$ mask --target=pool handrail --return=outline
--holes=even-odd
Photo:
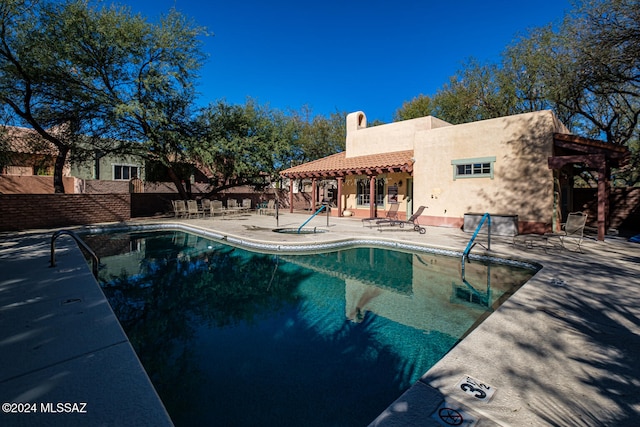
[[[298,228],[297,233],[300,234],[301,229],[318,214],[324,209],[325,209],[327,205],[323,204],[313,215],[309,218]]]
[[[491,238],[491,217],[489,213],[485,213],[478,224],[474,233],[468,243],[466,248],[463,253],[461,261],[461,275],[463,280],[465,280],[465,258],[468,258],[469,252],[473,248],[475,240],[479,232],[485,221],[487,221],[488,239],[488,245],[487,250],[490,250]]]
[[[99,258],[91,248],[74,232],[70,230],[58,230],[52,235],[50,249],[50,267],[56,267],[55,256],[55,243],[56,239],[62,235],[67,235],[73,238],[82,250],[89,254],[92,259],[92,272],[97,281],[98,277]]]

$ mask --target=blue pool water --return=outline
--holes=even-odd
[[[459,259],[424,253],[417,254],[376,248],[358,248],[306,255],[277,255],[252,252],[181,232],[97,234],[84,238],[101,258],[100,280],[102,287],[176,426],[211,425],[260,426],[363,426],[370,422],[456,344],[469,331],[532,275],[533,271],[499,265],[467,264],[465,284],[459,278]]]

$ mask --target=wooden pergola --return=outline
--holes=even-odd
[[[349,176],[367,176],[370,181],[370,217],[375,217],[375,181],[377,176],[382,174],[403,172],[413,174],[413,150],[401,151],[353,157],[347,157],[345,152],[338,153],[327,157],[290,168],[283,171],[279,174],[291,180],[300,179],[312,179],[312,199],[314,203],[317,198],[317,181],[325,179],[335,179],[337,183],[337,209],[341,217],[342,213],[342,188],[345,178]],[[290,212],[293,212],[293,184],[289,191]]]
[[[568,134],[555,133],[553,136],[554,140],[554,155],[548,159],[548,165],[550,169],[559,170],[567,165],[582,164],[590,170],[597,172],[598,189],[597,194],[597,226],[598,240],[604,241],[608,220],[610,184],[609,179],[612,167],[619,167],[629,158],[629,152],[626,147],[605,143],[601,141]]]

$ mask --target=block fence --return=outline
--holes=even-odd
[[[131,194],[0,194],[0,231],[17,231],[31,229],[44,229],[107,222],[118,222],[131,220]]]

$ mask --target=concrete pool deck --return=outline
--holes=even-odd
[[[542,264],[540,271],[424,375],[420,380],[371,423],[376,426],[453,425],[565,426],[638,425],[640,407],[640,245],[609,235],[604,243],[586,238],[582,253],[536,245],[513,244],[511,238],[492,237],[491,255]],[[48,269],[50,233],[33,232],[27,233],[5,233],[0,236],[0,360],[2,368],[0,398],[3,402],[54,402],[87,403],[87,413],[0,414],[0,425],[170,425],[170,420],[111,311],[74,243],[68,238],[59,238],[58,268]],[[336,218],[316,217],[304,227],[327,229],[326,233],[295,235],[273,233],[277,220],[272,216],[249,214],[226,218],[177,220],[172,218],[139,220],[130,224],[175,223],[254,243],[311,245],[350,239],[378,239],[462,252],[471,236],[457,229],[429,227],[423,236],[409,228],[367,228],[356,218]],[[284,213],[278,219],[279,228],[297,228],[310,214]],[[494,393],[490,399],[482,399],[482,392]],[[472,253],[484,253],[482,246],[476,246]]]

